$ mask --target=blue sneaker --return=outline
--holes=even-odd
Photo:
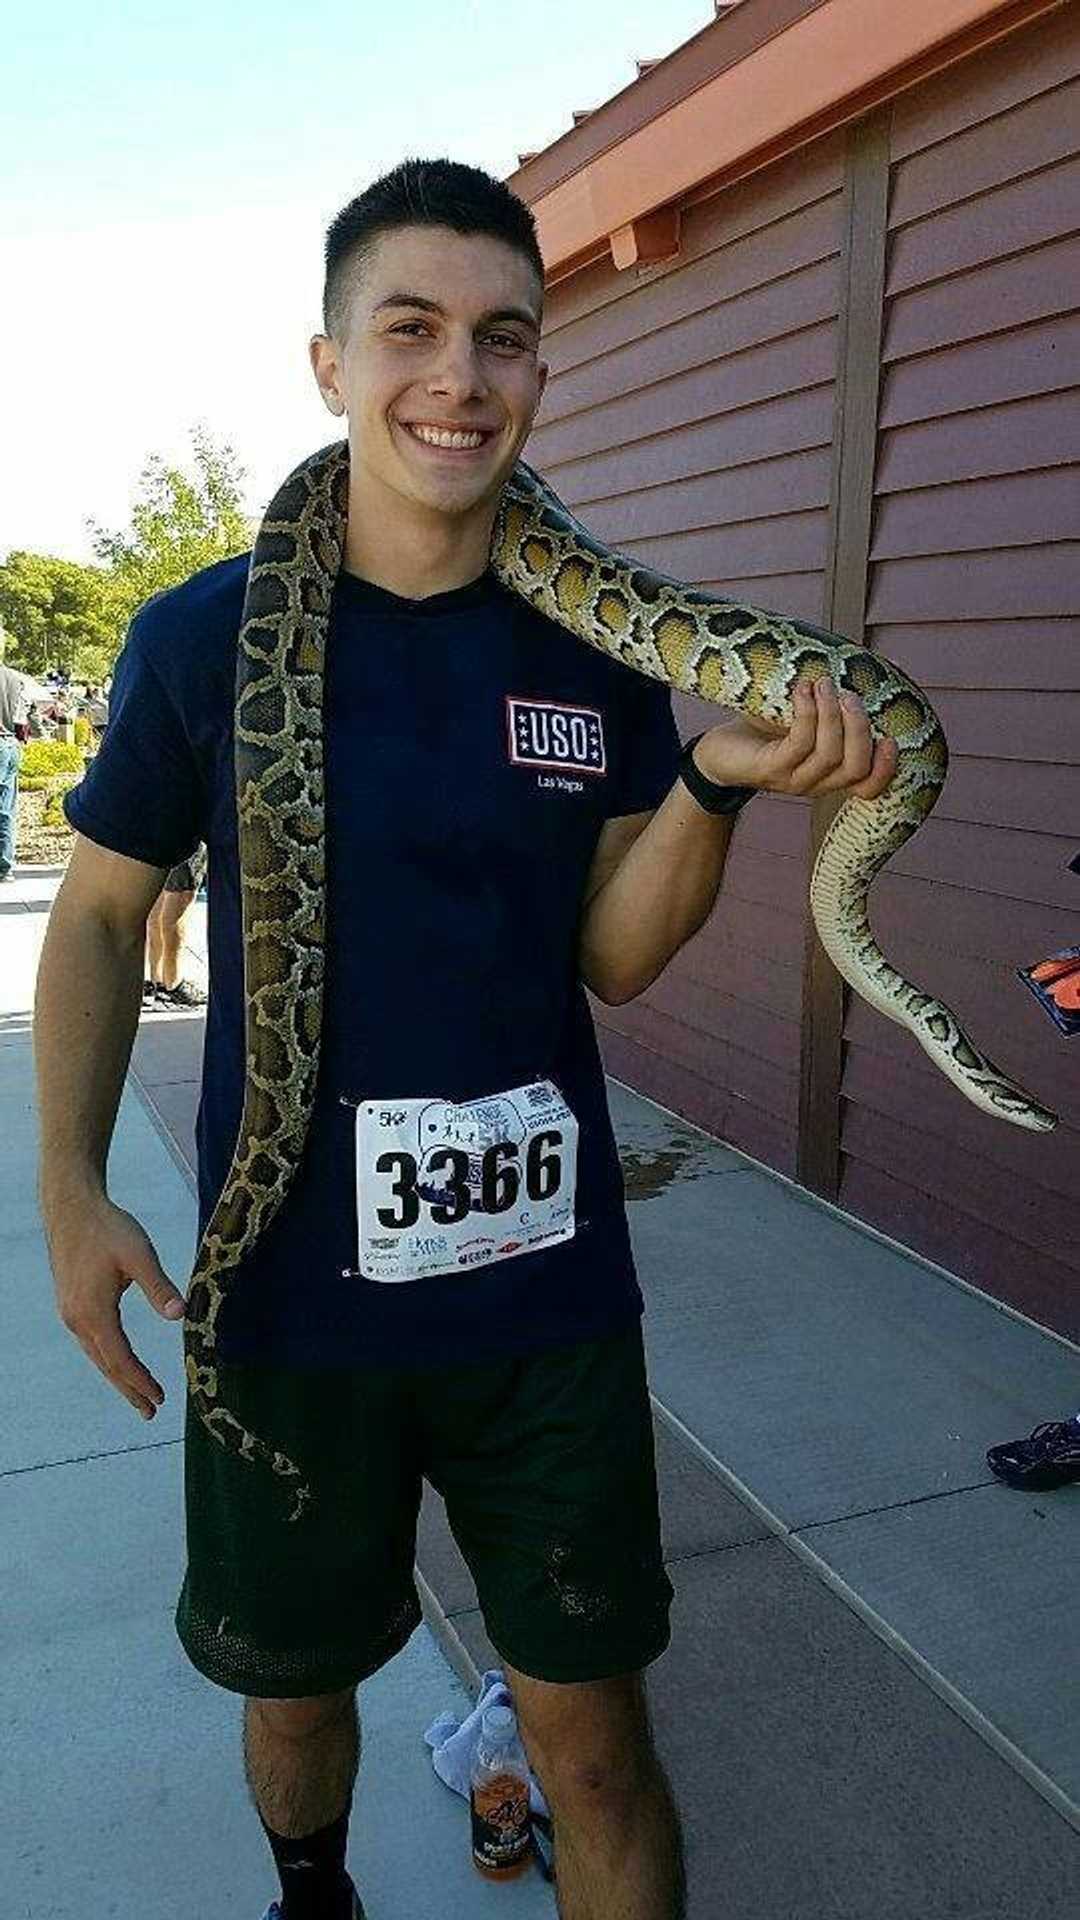
[[[986,1454],[987,1463],[997,1477],[1012,1486],[1034,1490],[1050,1489],[1080,1479],[1080,1415],[1064,1421],[1043,1423],[1037,1426],[1027,1438],[991,1447]]]

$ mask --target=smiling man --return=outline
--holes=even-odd
[[[444,228],[412,227],[377,239],[362,263],[346,254],[336,274],[330,270],[325,313],[327,332],[310,343],[316,379],[331,412],[348,415],[352,468],[345,570],[405,597],[421,599],[475,582],[485,573],[498,495],[528,436],[548,372],[537,360],[544,294],[536,261],[490,234],[456,235]],[[429,369],[448,353],[460,363],[441,391],[432,391]],[[336,225],[343,243],[357,217],[347,208]]]
[[[565,1920],[678,1920],[686,1905],[679,1823],[650,1735],[643,1673],[668,1645],[672,1588],[663,1564],[638,1282],[586,985],[610,1004],[639,994],[708,915],[719,887],[735,808],[756,791],[878,793],[892,775],[889,748],[873,749],[861,704],[842,710],[830,689],[802,690],[787,734],[729,717],[683,753],[666,690],[575,640],[499,586],[487,562],[501,491],[528,437],[548,374],[539,357],[544,275],[531,214],[498,180],[450,161],[408,161],[345,207],[328,233],[324,328],[309,348],[321,400],[347,427],[351,459],[347,544],[333,599],[325,675],[326,969],[318,1088],[303,1159],[279,1213],[231,1277],[217,1336],[226,1403],[321,1475],[326,1492],[300,1527],[281,1525],[278,1490],[188,1416],[185,1460],[188,1563],[176,1624],[189,1659],[214,1683],[243,1695],[246,1775],[283,1883],[268,1920],[341,1920],[362,1910],[344,1861],[359,1747],[356,1687],[402,1649],[421,1618],[414,1578],[416,1520],[424,1476],[443,1493],[555,1821],[558,1898]],[[108,733],[89,773],[65,803],[78,842],[51,919],[38,982],[36,1036],[42,1123],[41,1189],[62,1319],[111,1383],[148,1419],[164,1394],[128,1344],[117,1307],[132,1282],[169,1318],[184,1308],[141,1226],[106,1197],[105,1159],[138,1014],[145,918],[169,868],[209,844],[210,1001],[198,1130],[200,1234],[226,1179],[244,1087],[244,984],[232,736],[235,668],[249,556],[214,566],[140,609],[116,669]]]

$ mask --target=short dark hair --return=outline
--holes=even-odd
[[[518,249],[531,262],[543,296],[545,270],[531,209],[501,181],[478,168],[446,159],[428,160],[409,158],[370,185],[335,216],[327,231],[325,243],[324,331],[341,342],[345,336],[355,269],[365,261],[381,233],[412,226],[446,227],[464,235],[488,234]]]

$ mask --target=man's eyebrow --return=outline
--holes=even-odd
[[[373,315],[391,307],[410,307],[434,313],[445,318],[445,310],[436,302],[412,292],[403,290],[390,293],[377,303],[373,310]],[[535,315],[523,308],[506,307],[488,312],[481,316],[481,323],[499,320],[516,320],[539,333],[540,322]]]

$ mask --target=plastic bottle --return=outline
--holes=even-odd
[[[532,1851],[529,1766],[519,1735],[516,1716],[511,1706],[495,1705],[485,1709],[471,1771],[470,1792],[473,1863],[485,1878],[502,1881],[515,1878],[527,1869]]]

